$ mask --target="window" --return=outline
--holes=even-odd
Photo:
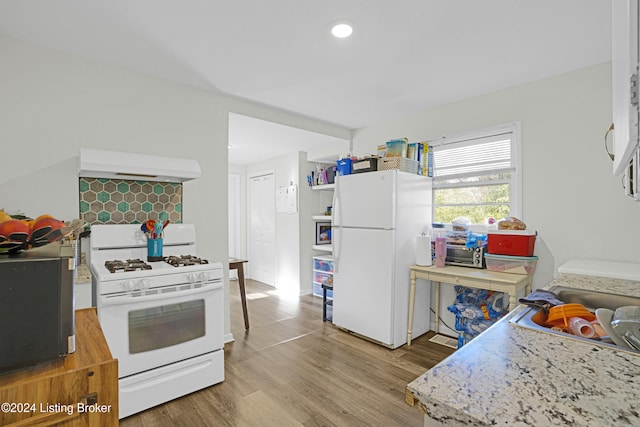
[[[508,216],[521,216],[521,173],[519,123],[507,125],[451,137],[444,137],[440,140],[428,142],[433,145],[434,167],[434,221],[448,223],[460,216],[468,217],[473,223],[484,223],[487,218],[492,217],[498,219]]]

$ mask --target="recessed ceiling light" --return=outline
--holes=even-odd
[[[349,24],[344,22],[340,22],[333,25],[331,29],[331,32],[335,37],[340,38],[344,38],[348,37],[352,34],[353,30],[353,27]]]

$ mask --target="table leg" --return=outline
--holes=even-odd
[[[407,345],[410,346],[412,338],[412,327],[414,311],[415,294],[416,284],[416,273],[412,270],[410,273],[410,289],[409,312],[408,324],[407,337]]]
[[[435,282],[436,287],[435,290],[435,331],[436,335],[439,331],[440,313],[440,282]]]
[[[246,293],[243,269],[243,263],[239,263],[237,270],[238,276],[238,280],[240,291],[242,306],[244,318],[245,329],[249,329],[249,321],[247,309],[246,297]]]
[[[513,311],[517,305],[517,294],[515,293],[509,293],[509,309],[508,307],[509,312]]]
[[[327,290],[324,286],[322,287],[323,291],[323,321],[326,322],[327,320]]]

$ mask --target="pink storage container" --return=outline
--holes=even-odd
[[[492,271],[516,274],[528,275],[532,275],[534,274],[538,258],[537,256],[528,257],[512,256],[503,255],[485,254],[485,258],[487,270]]]

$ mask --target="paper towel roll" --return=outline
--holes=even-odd
[[[422,266],[432,266],[431,237],[428,235],[420,235],[416,237],[416,264]]]

